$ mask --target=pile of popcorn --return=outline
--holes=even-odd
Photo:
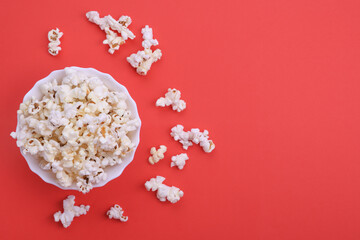
[[[106,167],[121,164],[123,158],[137,146],[130,138],[129,134],[140,126],[140,120],[132,117],[132,113],[127,107],[127,95],[122,92],[115,92],[108,89],[98,77],[86,75],[71,68],[65,68],[66,76],[59,81],[55,79],[40,86],[43,96],[40,100],[33,97],[20,105],[18,112],[18,129],[10,135],[17,140],[17,145],[24,154],[36,155],[42,169],[53,172],[61,186],[69,187],[75,184],[80,192],[87,193],[92,189],[93,185],[107,179]]]

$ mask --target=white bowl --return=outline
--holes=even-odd
[[[123,171],[130,163],[133,160],[136,149],[140,141],[140,131],[141,123],[136,104],[134,100],[133,100],[125,87],[117,82],[113,77],[108,74],[103,73],[93,68],[89,68],[71,67],[72,68],[90,75],[99,77],[109,89],[113,91],[124,92],[128,97],[127,101],[128,107],[132,113],[132,117],[138,118],[140,122],[139,128],[135,131],[129,133],[129,137],[136,145],[133,151],[129,153],[122,159],[123,161],[121,164],[106,168],[105,171],[107,174],[107,178],[106,180],[93,185],[93,187],[101,187],[110,181],[120,176]],[[69,187],[64,187],[59,184],[56,178],[54,173],[49,170],[44,170],[40,167],[39,162],[39,158],[30,154],[23,154],[21,150],[21,153],[27,162],[31,170],[39,176],[43,180],[48,183],[52,184],[62,189],[67,190],[79,190],[74,183]],[[57,80],[62,79],[65,75],[65,70],[62,69],[51,72],[48,76],[38,81],[34,86],[24,97],[23,102],[27,101],[33,96],[39,100],[43,95],[40,90],[39,86],[44,83],[57,79]],[[17,131],[19,127],[19,114],[18,116],[18,120]]]

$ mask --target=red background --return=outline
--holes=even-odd
[[[360,239],[360,153],[359,149],[360,123],[360,1],[319,1],[310,0],[198,1],[117,1],[0,1],[1,42],[0,49],[1,87],[0,91],[1,123],[1,162],[0,239],[103,239],[110,238],[133,239],[322,239]],[[134,160],[119,178],[85,195],[74,191],[64,191],[44,182],[30,170],[9,134],[16,127],[16,111],[25,93],[40,79],[53,71],[67,66],[92,67],[111,75],[126,87],[137,103],[142,121],[141,141]],[[105,34],[95,25],[88,22],[84,14],[90,10],[98,10],[102,16],[109,14],[117,18],[124,14],[131,16],[134,22],[129,28],[138,36],[124,45],[113,55],[107,54],[107,46],[102,44]],[[179,123],[187,128],[196,127],[209,130],[217,148],[210,154],[206,154],[196,145],[187,151],[190,159],[182,172],[170,166],[170,156],[183,152],[180,144],[172,140],[169,134],[170,128]],[[141,48],[141,28],[146,24],[151,25],[164,57],[154,64],[147,77],[138,76],[124,59]],[[186,193],[178,204],[160,203],[153,193],[147,192],[142,184],[158,174],[166,177],[166,183],[180,187]],[[62,201],[68,194],[75,194],[77,204],[91,204],[89,214],[75,219],[67,230],[53,220],[53,213],[62,209]],[[180,89],[189,107],[181,113],[155,107],[155,100],[164,94],[169,86]],[[60,43],[63,50],[56,58],[47,53],[47,32],[56,26],[65,33]],[[150,147],[165,144],[169,149],[165,159],[153,167],[147,163]],[[113,203],[119,203],[130,218],[126,224],[107,219],[105,213]]]

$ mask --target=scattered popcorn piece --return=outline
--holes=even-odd
[[[186,132],[184,131],[184,127],[181,125],[177,125],[171,129],[171,133],[170,134],[174,139],[176,141],[180,141],[178,142],[182,143],[184,149],[187,150],[189,146],[192,146],[193,144],[191,141],[191,139],[190,132]]]
[[[111,210],[108,210],[107,214],[109,218],[109,219],[113,219],[112,218],[120,220],[122,222],[126,222],[128,220],[128,216],[123,216],[124,212],[120,206],[116,204],[114,206],[109,209]]]
[[[193,146],[193,143],[198,144],[202,147],[205,152],[209,153],[214,150],[215,146],[215,145],[212,140],[209,140],[209,135],[208,137],[209,132],[205,129],[202,133],[198,128],[194,128],[189,131],[185,132],[183,127],[182,125],[178,125],[174,127],[173,127],[170,134],[174,139],[176,141],[180,141],[178,142],[182,143],[184,149],[187,150],[189,146]]]
[[[53,29],[48,32],[48,39],[50,42],[48,45],[48,51],[51,55],[55,56],[58,55],[58,54],[61,49],[61,47],[59,46],[61,42],[60,43],[60,39],[63,35],[63,33],[57,28],[55,29]]]
[[[208,137],[209,132],[206,130],[205,129],[202,133],[198,128],[193,128],[192,130],[191,128],[192,141],[193,143],[198,144],[202,147],[204,151],[208,153],[215,149],[215,145],[212,140],[208,140],[209,136]]]
[[[106,39],[102,42],[109,45],[109,53],[112,54],[119,49],[120,45],[124,44],[126,40],[135,38],[135,36],[128,28],[132,21],[129,16],[121,16],[117,22],[113,17],[109,15],[102,18],[100,18],[98,11],[91,11],[85,14],[89,21],[98,25],[101,30],[105,31],[106,35]],[[120,36],[115,32],[113,31],[117,31],[120,35]]]
[[[156,178],[152,178],[148,181],[145,184],[145,188],[149,191],[157,191],[157,198],[161,201],[163,202],[167,200],[171,202],[171,203],[175,203],[179,201],[182,196],[183,198],[184,193],[179,188],[175,187],[174,186],[170,187],[162,183],[165,179],[165,178],[161,176],[157,176]]]
[[[185,153],[181,153],[181,154],[174,156],[171,157],[172,162],[171,163],[171,167],[176,166],[177,166],[181,171],[186,163],[186,160],[190,159],[189,158],[187,154]]]
[[[12,138],[16,139],[16,132],[11,132],[10,135]]]
[[[43,97],[39,99],[32,98],[25,102],[21,103],[18,113],[18,127],[16,132],[11,133],[22,153],[35,155],[39,160],[40,167],[47,171],[51,171],[61,186],[65,187],[76,186],[80,192],[87,193],[92,189],[93,185],[105,180],[107,176],[105,171],[107,167],[122,164],[122,160],[127,154],[135,149],[136,144],[130,140],[129,134],[140,126],[140,119],[132,118],[132,114],[127,105],[127,96],[122,92],[115,92],[108,89],[100,78],[91,75],[87,75],[72,68],[65,68],[65,78],[48,82],[40,86]]]
[[[116,51],[114,50],[118,50],[120,46],[121,45],[125,43],[125,41],[114,32],[107,27],[105,28],[106,36],[106,40],[103,41],[104,44],[108,44],[110,48],[109,48],[108,52],[112,54]]]
[[[181,97],[181,92],[178,90],[174,88],[174,89],[169,88],[167,94],[166,92],[165,97],[160,97],[156,102],[156,106],[165,107],[165,106],[169,106],[171,105],[173,110],[176,111],[180,112],[184,110],[186,107],[186,103],[185,101],[180,99]]]
[[[167,150],[167,147],[163,145],[162,144],[158,150],[157,151],[155,147],[152,147],[150,151],[150,155],[151,154],[153,155],[149,157],[149,163],[153,164],[152,165],[156,163],[162,159],[164,158],[164,154]]]
[[[142,75],[146,75],[147,73],[150,69],[153,63],[157,61],[161,58],[162,54],[160,49],[156,49],[154,52],[151,50],[151,46],[157,46],[159,42],[155,39],[153,39],[153,35],[152,28],[151,28],[147,25],[142,29],[143,39],[142,46],[144,47],[144,51],[138,51],[135,55],[135,53],[130,55],[127,59],[127,60],[133,68],[136,68],[138,74]]]
[[[57,222],[61,221],[61,224],[62,222],[64,228],[65,228],[69,227],[75,217],[78,217],[82,215],[86,215],[90,208],[90,206],[89,205],[85,206],[86,205],[75,206],[75,196],[71,195],[70,195],[66,198],[68,199],[63,200],[63,206],[64,212],[59,211],[54,214],[54,218],[55,222]]]

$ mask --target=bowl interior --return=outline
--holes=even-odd
[[[135,101],[133,100],[125,87],[117,82],[114,78],[107,74],[100,72],[92,68],[70,67],[80,72],[82,72],[90,76],[96,76],[100,78],[109,89],[113,91],[124,92],[128,97],[127,102],[129,110],[132,112],[132,118],[136,118],[140,119]],[[133,151],[129,153],[122,159],[123,161],[121,164],[109,167],[106,168],[107,178],[106,180],[93,185],[95,187],[100,187],[105,185],[105,184],[121,175],[121,174],[128,164],[133,160],[135,153],[137,147],[140,141],[140,136],[141,120],[140,125],[136,131],[129,133],[129,137],[136,145]],[[46,182],[54,185],[62,189],[68,189],[77,190],[75,183],[69,187],[64,187],[59,184],[56,179],[55,174],[48,170],[41,169],[39,163],[40,159],[35,155],[27,154],[23,154],[21,153],[26,160],[31,170],[35,173]],[[34,86],[24,97],[23,101],[27,101],[33,96],[39,100],[43,95],[40,90],[40,85],[53,80],[53,79],[60,80],[65,76],[65,70],[57,70],[52,72],[46,77],[38,81]],[[19,125],[16,126],[19,128]]]

